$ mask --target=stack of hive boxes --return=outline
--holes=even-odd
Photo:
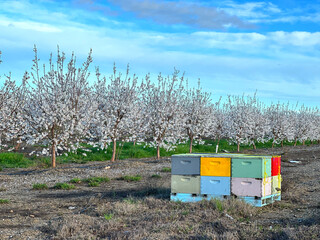
[[[281,174],[281,156],[273,156],[272,159],[272,167],[271,171],[272,179],[272,193],[270,194],[278,196],[278,200],[281,200],[281,183],[282,179]]]
[[[281,199],[281,183],[280,166],[281,156],[256,156],[240,154],[182,154],[182,155],[172,155],[171,200],[176,201],[178,200],[188,202],[199,201],[203,199],[208,199],[217,198],[221,199],[233,196],[243,200],[256,206],[263,206]]]

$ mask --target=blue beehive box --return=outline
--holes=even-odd
[[[229,177],[223,177],[205,176],[201,176],[201,184],[200,182],[201,187],[200,192],[201,194],[212,195],[230,195],[231,189],[230,191],[230,186],[231,178]]]

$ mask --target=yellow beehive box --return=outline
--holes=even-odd
[[[272,179],[272,187],[271,191],[272,190],[271,194],[274,194],[281,193],[281,179],[282,181],[281,175],[276,175],[278,176],[273,176]]]
[[[211,176],[230,177],[231,175],[231,158],[223,158],[205,157],[201,157],[200,174],[202,176]]]

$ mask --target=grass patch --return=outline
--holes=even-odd
[[[48,186],[46,184],[36,183],[37,184],[33,184],[33,189],[36,190],[43,190],[48,189]]]
[[[55,189],[70,190],[75,188],[76,187],[72,184],[64,183],[57,183],[56,185],[55,183],[54,189]]]
[[[158,179],[162,178],[163,177],[157,174],[153,174],[151,177],[151,178]]]
[[[107,214],[104,214],[104,218],[108,221],[112,219],[114,215],[111,213]]]
[[[0,199],[0,204],[7,204],[11,202],[7,199]]]
[[[119,178],[117,179],[119,180],[124,180],[128,182],[139,181],[142,179],[142,176],[138,175],[132,176],[127,175]]]
[[[25,157],[24,156],[22,153],[13,153],[10,152],[6,153],[0,153],[0,166],[2,171],[2,168],[25,168],[30,167],[35,165],[35,162]]]
[[[102,150],[96,147],[93,147],[87,144],[81,144],[82,147],[87,149],[79,148],[76,152],[70,153],[67,156],[63,154],[63,155],[57,157],[57,164],[74,163],[85,163],[93,161],[109,161],[112,156],[112,152],[113,144],[110,144],[108,148]],[[21,153],[4,152],[0,154],[0,172],[2,168],[25,168],[33,166],[42,167],[46,168],[51,166],[51,161],[50,157],[38,157],[36,156],[26,157]],[[116,152],[117,159],[142,158],[151,158],[156,156],[156,149],[152,147],[149,147],[147,143],[141,143],[133,144],[133,142],[118,142],[117,145],[117,154]],[[203,144],[194,143],[193,148],[193,153],[215,153],[217,141],[215,140],[205,139]],[[161,148],[160,153],[161,157],[169,157],[175,154],[184,154],[189,152],[189,142],[176,145],[176,148],[172,151],[167,151]],[[219,153],[223,150],[230,152],[237,152],[237,146],[235,143],[231,143],[227,140],[221,139],[219,143]],[[272,140],[262,143],[255,142],[257,149],[262,148],[271,148],[272,144]],[[240,150],[252,149],[254,146],[246,145],[241,145]],[[283,146],[293,146],[294,142],[284,141]],[[171,168],[163,168],[160,172],[171,172]],[[311,141],[306,141],[304,145],[311,145]],[[273,145],[276,147],[281,147],[281,143]],[[296,145],[303,145],[299,141]],[[32,146],[36,148],[36,145]]]
[[[274,209],[275,208],[284,209],[289,209],[294,208],[294,205],[290,203],[286,202],[277,202],[273,204]]]
[[[88,186],[93,187],[97,187],[101,184],[99,183],[105,182],[109,182],[110,180],[110,178],[106,177],[90,177],[92,178],[83,179],[83,181],[88,183]]]
[[[90,182],[89,181],[88,186],[93,187],[97,187],[101,185],[97,182]]]
[[[69,182],[74,184],[78,184],[82,182],[80,178],[74,178],[69,181]]]
[[[167,167],[165,167],[161,169],[161,172],[171,172],[171,168]]]
[[[131,198],[127,198],[123,199],[123,202],[130,204],[137,204],[138,202],[138,200],[130,197]]]
[[[217,210],[220,212],[223,212],[224,208],[222,201],[218,199],[214,199],[213,201]]]

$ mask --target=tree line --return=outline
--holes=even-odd
[[[1,78],[0,93],[0,147],[9,150],[18,149],[22,142],[29,145],[40,144],[47,146],[38,154],[51,155],[52,167],[56,167],[56,155],[73,151],[83,147],[83,143],[105,149],[112,143],[113,153],[111,161],[115,161],[117,141],[144,142],[157,149],[157,158],[160,159],[160,147],[170,151],[179,143],[190,141],[189,150],[191,154],[194,141],[200,142],[204,138],[219,140],[215,150],[218,151],[220,139],[226,139],[238,145],[238,152],[241,144],[251,145],[255,148],[257,142],[273,141],[273,145],[285,141],[300,142],[304,144],[306,140],[320,141],[320,116],[318,107],[311,108],[301,105],[292,106],[288,103],[273,103],[266,105],[255,96],[228,96],[227,101],[221,101],[213,102],[210,93],[202,89],[199,80],[197,88],[188,88],[188,82],[182,73],[175,69],[171,75],[159,74],[155,80],[148,74],[140,80],[136,75],[132,75],[128,65],[125,73],[118,72],[114,64],[112,76],[103,76],[97,66],[95,71],[96,79],[92,84],[88,79],[90,75],[89,67],[92,63],[92,51],[89,52],[86,60],[80,67],[76,67],[76,58],[73,53],[67,61],[64,53],[57,49],[56,61],[50,54],[48,65],[40,65],[37,49],[35,46],[33,64],[30,72],[25,72],[21,84],[17,84],[12,78],[10,74]],[[14,147],[8,146],[10,141],[15,141]]]

